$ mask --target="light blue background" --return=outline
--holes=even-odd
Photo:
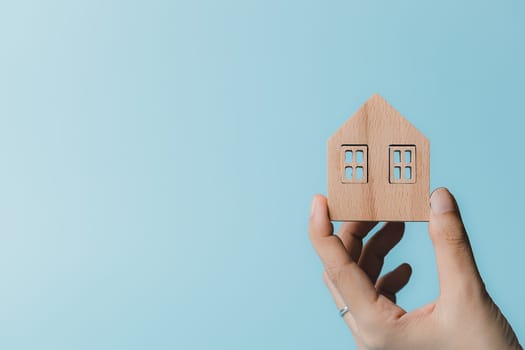
[[[523,229],[525,98],[525,6],[523,1],[236,1],[20,1],[0,3],[0,346],[5,349],[355,349],[349,332],[341,321],[321,280],[321,266],[306,237],[311,194],[325,191],[325,140],[375,91],[380,93],[432,140],[432,187],[446,185],[457,195],[486,286],[520,336],[525,338],[523,252],[525,238]],[[437,297],[438,290],[433,252],[424,224],[409,224],[405,239],[387,260],[387,270],[406,260],[415,268],[411,283],[399,295],[399,304],[411,310]]]

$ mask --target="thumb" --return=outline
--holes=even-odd
[[[462,221],[457,203],[451,193],[445,188],[439,188],[433,192],[430,199],[431,209],[429,224],[429,229],[430,235],[435,251],[440,285],[441,295],[462,294],[468,293],[469,297],[473,293],[482,291],[483,285],[476,266],[468,237]]]

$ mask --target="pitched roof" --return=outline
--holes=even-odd
[[[331,138],[348,128],[353,124],[361,122],[372,125],[384,118],[395,118],[401,124],[405,124],[408,128],[425,137],[417,128],[392,106],[381,96],[377,93],[375,93],[348,119],[343,124],[332,136]]]

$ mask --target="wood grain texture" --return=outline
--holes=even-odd
[[[428,221],[430,208],[429,202],[430,188],[430,141],[379,95],[375,94],[349,119],[330,138],[327,143],[328,159],[328,202],[330,219],[336,221]],[[356,146],[366,146],[366,181],[352,181],[345,178],[345,151]],[[396,165],[402,170],[401,178],[396,180],[392,174]],[[393,154],[395,150],[401,151],[401,163],[394,163]],[[407,179],[403,178],[405,166],[411,169],[411,177]],[[403,158],[405,149],[412,152],[410,162]]]

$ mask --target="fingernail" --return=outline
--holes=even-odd
[[[446,188],[438,188],[431,194],[430,203],[432,212],[436,214],[442,214],[451,211],[456,211],[457,207],[456,203],[454,199],[450,193]]]

